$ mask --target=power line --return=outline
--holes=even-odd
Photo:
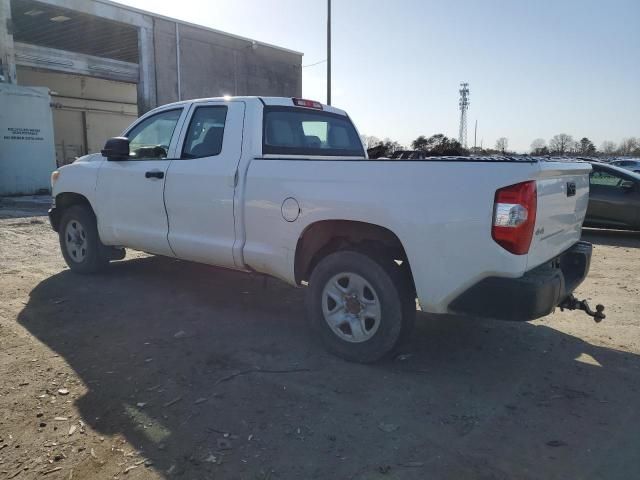
[[[302,68],[312,67],[323,63],[327,62],[327,59],[326,59],[310,64],[306,65],[302,65]]]

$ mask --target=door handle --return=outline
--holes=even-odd
[[[147,171],[145,174],[145,178],[155,178],[160,179],[164,178],[164,173],[163,171],[155,170],[153,171]]]

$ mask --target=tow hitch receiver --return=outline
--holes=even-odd
[[[558,305],[563,312],[564,309],[571,310],[581,310],[588,314],[589,316],[593,317],[595,322],[598,323],[607,317],[603,312],[605,307],[601,304],[597,304],[595,312],[591,309],[586,300],[578,300],[574,295],[570,295]]]

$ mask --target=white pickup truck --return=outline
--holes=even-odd
[[[548,314],[558,307],[589,309],[571,295],[588,273],[592,245],[580,241],[581,228],[587,207],[589,163],[504,158],[446,157],[417,160],[368,159],[356,129],[345,111],[313,101],[293,98],[227,97],[185,101],[163,106],[144,115],[120,136],[109,140],[101,154],[90,154],[52,173],[53,207],[50,211],[51,225],[59,234],[62,253],[72,272],[93,272],[124,256],[125,247],[160,255],[276,277],[294,286],[307,285],[308,315],[316,333],[331,351],[352,361],[372,362],[386,355],[411,334],[416,311],[416,296],[423,311],[438,314],[453,313],[512,320],[531,320]],[[603,319],[602,309],[590,314]]]

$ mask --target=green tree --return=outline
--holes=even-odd
[[[428,138],[423,135],[421,135],[415,139],[411,144],[411,146],[413,150],[417,150],[425,152],[429,149],[429,143]]]
[[[423,152],[428,156],[457,156],[468,155],[468,151],[457,141],[448,137],[440,133],[427,138],[422,135],[414,140],[411,145],[414,150],[418,150]]]
[[[584,137],[580,140],[579,145],[579,152],[583,155],[593,155],[596,153],[596,149],[594,145],[587,137]]]

